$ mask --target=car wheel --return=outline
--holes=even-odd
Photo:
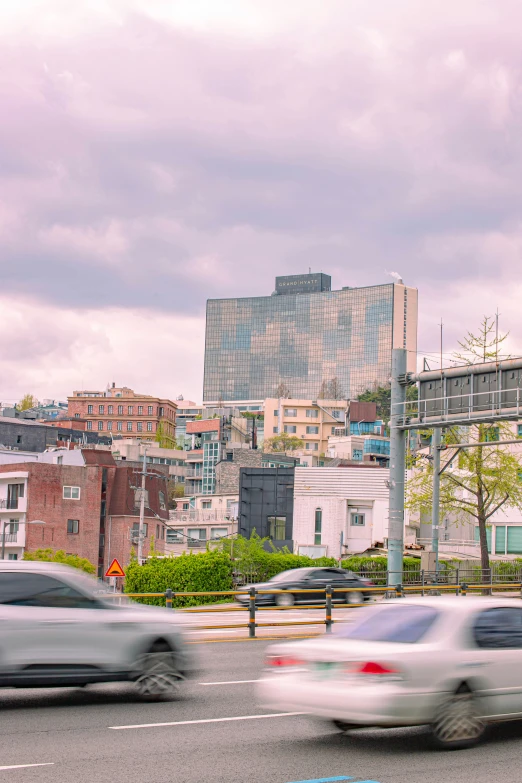
[[[465,685],[442,703],[438,709],[431,727],[432,734],[437,746],[443,749],[459,749],[471,747],[479,742],[485,731],[486,726],[474,695]]]
[[[275,602],[277,606],[283,607],[287,607],[295,605],[295,599],[293,593],[284,592],[286,593],[277,594],[275,598]]]
[[[176,654],[166,642],[156,642],[148,652],[140,656],[137,662],[138,673],[135,679],[135,685],[139,695],[142,699],[152,701],[175,696],[179,690],[184,677],[178,668]]]
[[[355,592],[350,592],[346,594],[346,603],[351,604],[364,604],[364,596],[362,592],[354,591]]]
[[[332,722],[335,727],[344,733],[345,733],[354,728],[354,725],[344,721],[338,720],[333,720]]]

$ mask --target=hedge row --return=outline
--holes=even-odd
[[[248,577],[248,582],[263,582],[283,571],[294,568],[315,566],[332,567],[339,565],[335,558],[322,558],[315,561],[308,557],[281,552],[270,553],[261,549],[256,551],[251,549],[246,557],[232,560],[226,551],[210,550],[205,552],[184,554],[177,557],[153,559],[141,567],[134,561],[128,566],[125,587],[126,593],[164,593],[168,587],[175,592],[233,591],[233,571],[239,571]],[[342,567],[367,576],[377,585],[386,585],[387,558],[355,556],[342,560]],[[492,563],[497,580],[515,581],[519,579],[522,566],[522,558],[517,561]],[[221,596],[185,597],[175,598],[174,605],[180,607],[232,600]],[[404,583],[420,579],[420,559],[404,558]],[[449,577],[460,564],[443,562],[441,566],[443,576]],[[481,567],[474,567],[465,573],[468,581],[479,580]],[[164,597],[136,599],[143,603],[164,606]]]

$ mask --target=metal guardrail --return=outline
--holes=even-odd
[[[335,596],[335,588],[327,585],[326,589],[284,590],[256,590],[253,586],[247,591],[216,591],[180,592],[168,589],[163,593],[126,593],[124,597],[135,598],[164,598],[166,608],[173,609],[173,603],[176,598],[189,597],[207,597],[211,596],[224,597],[248,594],[248,606],[232,606],[181,608],[177,610],[189,614],[220,612],[218,613],[248,612],[248,622],[242,623],[197,626],[201,630],[248,629],[248,638],[256,638],[256,628],[324,625],[326,633],[330,633],[335,620],[333,616],[333,603]],[[402,598],[411,593],[434,595],[446,593],[464,597],[471,593],[480,591],[491,596],[496,590],[509,591],[518,591],[522,599],[522,582],[468,584],[464,582],[459,584],[444,584],[434,581],[429,583],[388,587],[365,586],[363,592],[360,587],[338,588],[337,593],[344,595],[351,592],[362,592],[382,595],[386,598]],[[284,606],[264,607],[256,605],[256,597],[260,595],[299,594],[321,594],[325,596],[325,620],[301,620],[270,622],[258,622],[258,612],[293,610],[295,606]],[[364,604],[342,603],[335,604],[336,608],[357,608]],[[312,609],[323,608],[322,605],[298,605],[299,609]],[[114,598],[121,597],[115,593]]]

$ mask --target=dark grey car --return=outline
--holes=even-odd
[[[241,592],[235,599],[244,606],[249,600],[249,591],[252,586],[257,590],[268,591],[272,589],[285,592],[272,593],[262,593],[256,596],[256,605],[268,605],[289,606],[296,604],[314,604],[325,605],[325,594],[312,592],[316,590],[324,591],[330,585],[334,590],[333,600],[342,603],[359,604],[371,599],[371,592],[367,588],[372,586],[371,582],[345,569],[332,567],[318,568],[312,567],[293,569],[279,573],[266,582],[243,587]],[[343,588],[353,588],[346,593]]]

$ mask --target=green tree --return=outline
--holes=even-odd
[[[167,434],[163,419],[158,424],[155,436],[155,440],[161,448],[168,448],[172,449],[176,448],[176,442],[175,437]]]
[[[506,446],[477,446],[463,449],[458,454],[458,468],[444,471],[441,475],[440,496],[440,510],[442,514],[450,514],[460,521],[476,520],[478,524],[482,568],[489,569],[490,563],[487,542],[487,521],[505,505],[522,510],[522,456]],[[492,360],[498,356],[498,349],[508,335],[493,337],[496,328],[492,318],[484,315],[477,336],[469,332],[459,344],[462,350],[455,354],[455,358],[470,364]],[[451,444],[460,442],[481,443],[513,438],[512,427],[506,423],[472,425],[466,428],[453,428],[445,434],[445,445],[451,449]],[[409,482],[407,504],[410,510],[431,514],[433,469],[431,465],[420,467],[417,459],[417,468]],[[447,464],[455,459],[456,451],[450,450],[449,457],[441,461]]]
[[[377,417],[387,423],[390,419],[391,399],[391,386],[389,384],[381,386],[376,385],[372,388],[358,395],[358,400],[362,402],[374,402],[377,406]],[[418,390],[416,385],[407,386],[406,397],[407,401],[412,402],[418,400]]]
[[[295,435],[290,435],[284,432],[264,440],[263,449],[266,452],[281,452],[292,451],[303,448],[304,444],[302,439]]]
[[[32,408],[38,406],[38,400],[31,394],[27,392],[22,398],[16,405],[16,409],[20,411],[24,411]]]
[[[73,554],[66,554],[64,550],[53,551],[50,547],[46,549],[38,549],[33,552],[24,552],[23,559],[29,561],[39,561],[60,563],[80,569],[87,573],[92,574],[96,572],[95,566],[88,560]]]

